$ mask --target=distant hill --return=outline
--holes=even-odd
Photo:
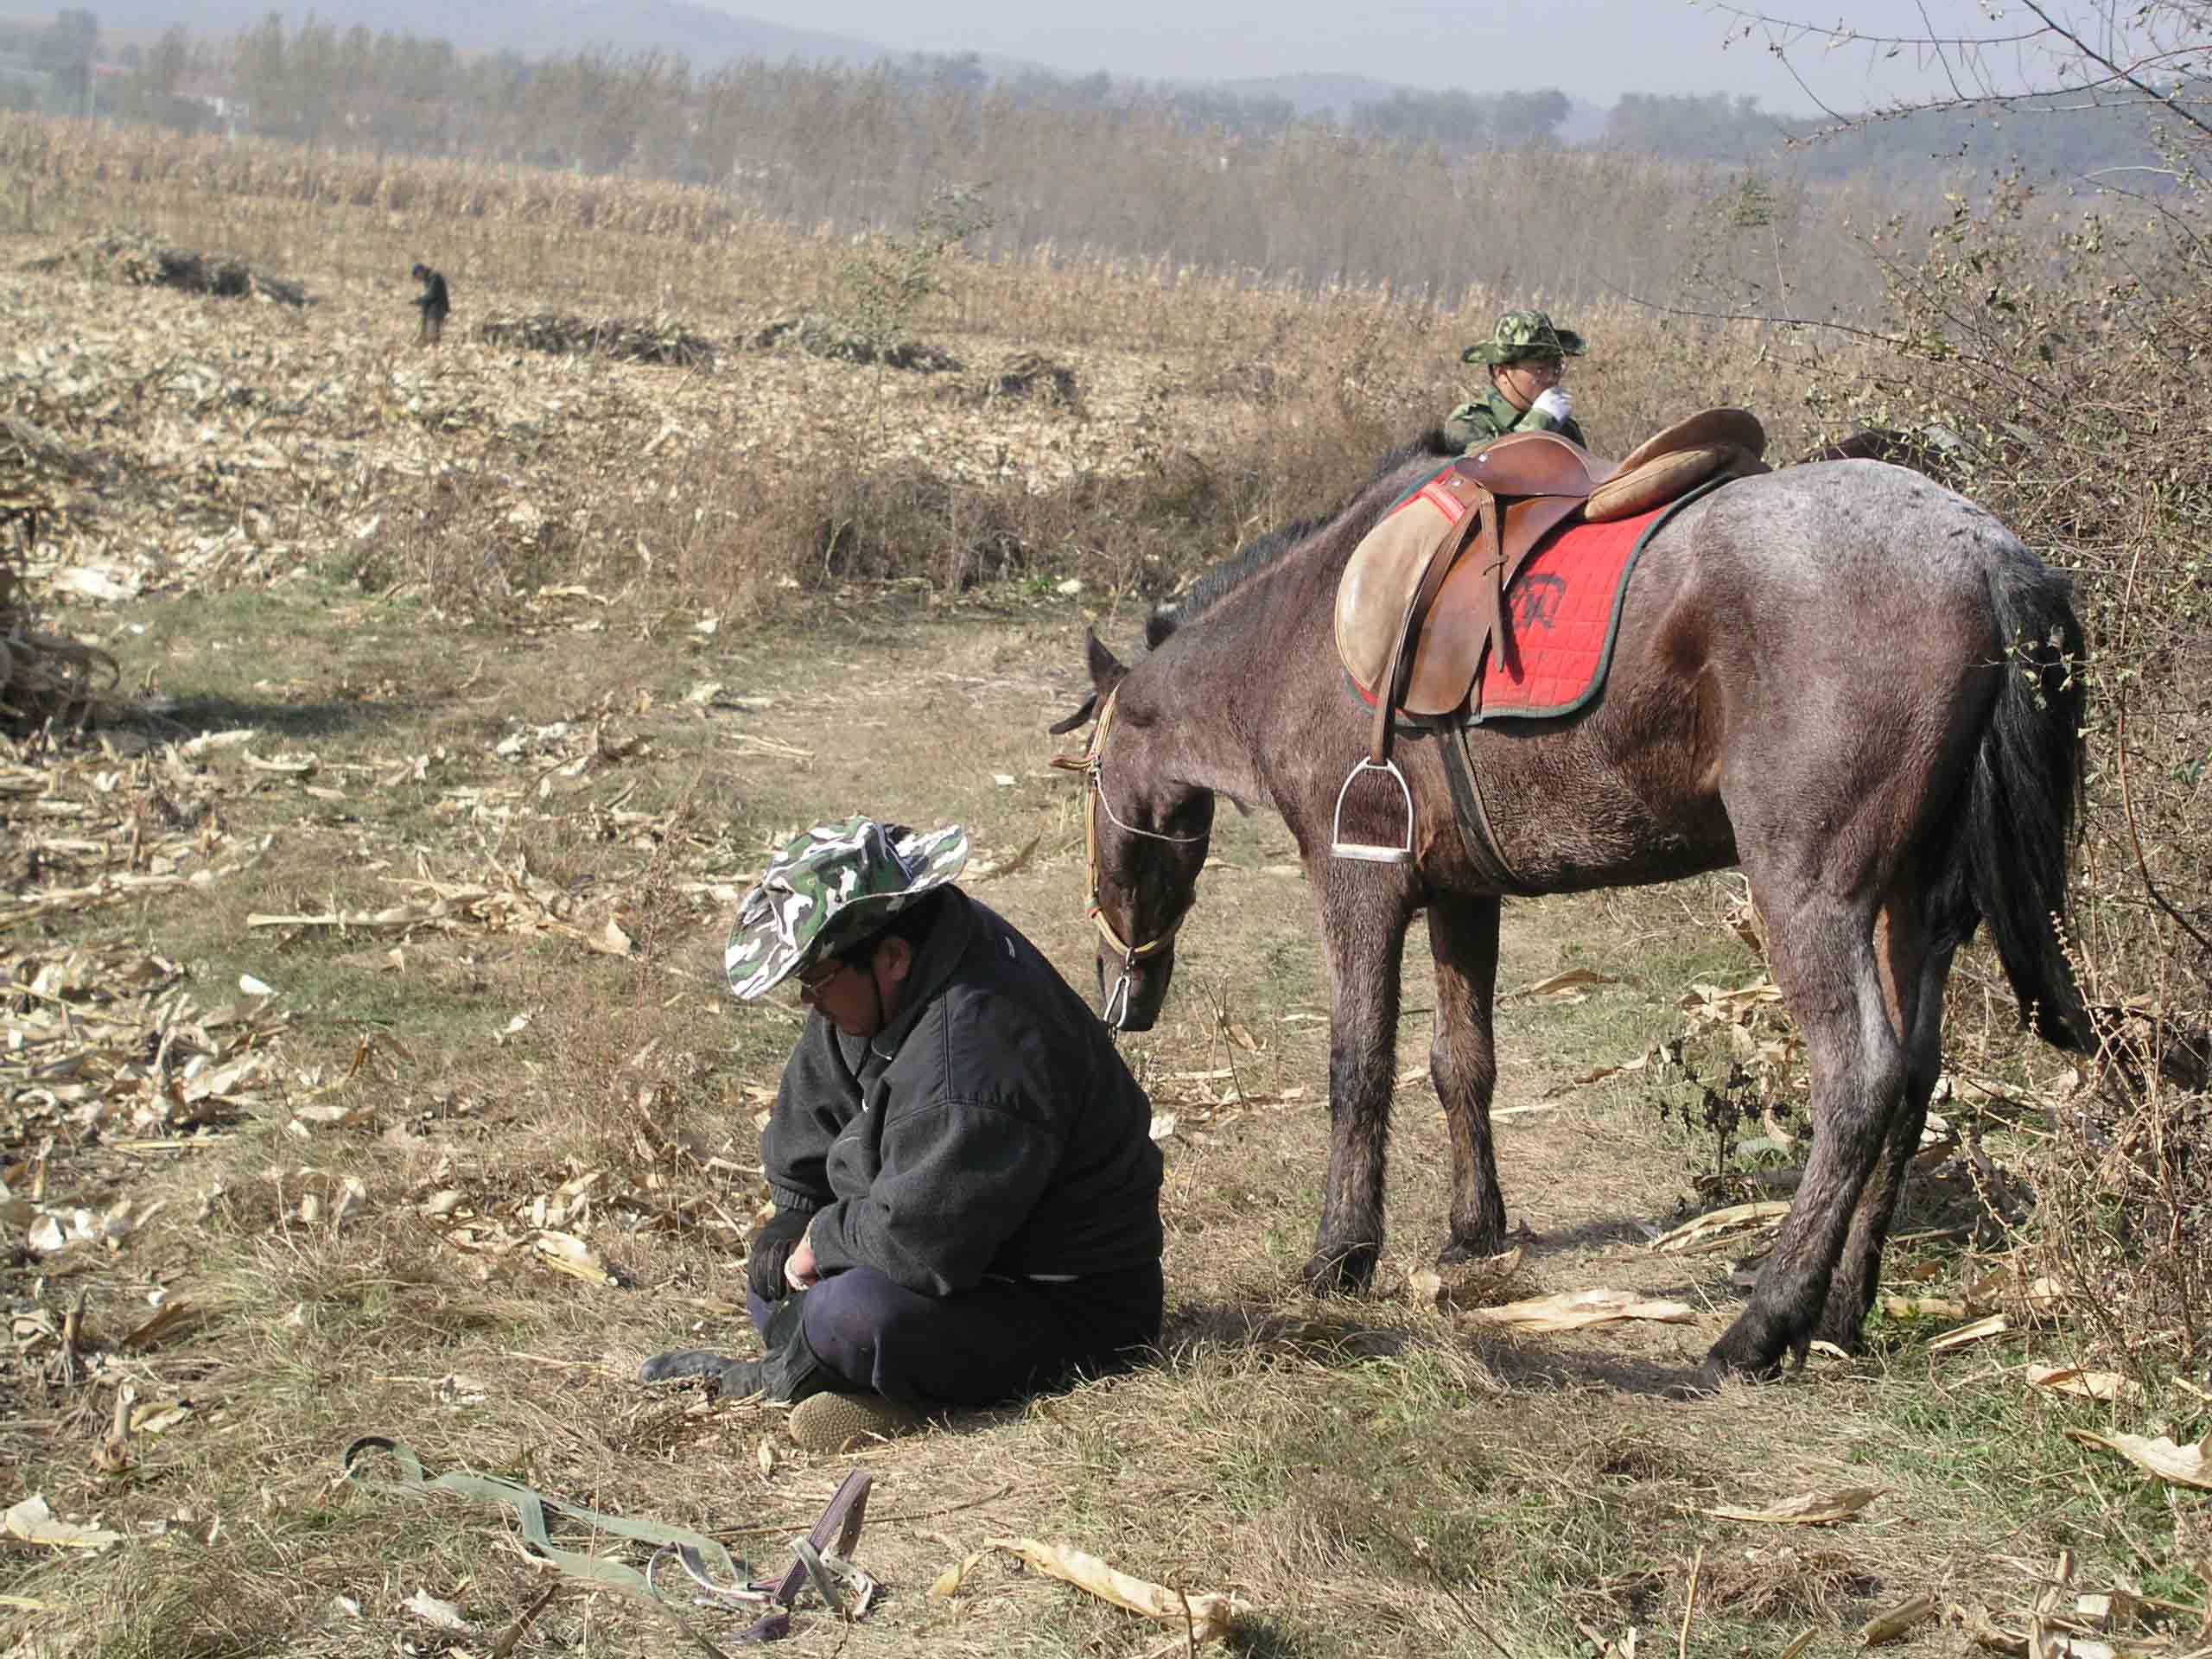
[[[311,20],[346,30],[354,26],[449,41],[463,51],[513,50],[532,57],[568,54],[598,48],[626,56],[654,52],[683,57],[699,72],[709,72],[734,60],[758,58],[777,64],[791,59],[861,66],[902,55],[859,37],[791,29],[675,0],[315,0],[311,3],[264,0],[97,0],[93,7],[104,29],[133,32],[156,31],[180,22],[201,38],[233,34],[277,14],[289,35]]]
[[[537,0],[534,4],[486,5],[484,10],[537,14],[518,38],[512,33],[499,43],[533,55],[569,54],[601,46],[621,52],[664,51],[684,57],[699,71],[709,72],[734,60],[840,61],[858,67],[895,55],[881,46],[856,37],[783,27],[674,0],[587,0],[582,3],[560,3],[558,0]],[[442,10],[435,0],[414,0],[424,15],[415,33],[433,31]],[[388,17],[391,6],[370,4],[363,10]]]

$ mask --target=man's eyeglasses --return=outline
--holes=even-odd
[[[811,992],[818,990],[842,972],[846,965],[841,958],[834,957],[812,965],[794,976],[795,982],[802,990]]]

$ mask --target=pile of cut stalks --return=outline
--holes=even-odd
[[[6,462],[18,459],[8,432],[0,429],[0,732],[16,737],[81,725],[113,701],[121,674],[114,658],[98,648],[39,627],[24,569],[42,517],[51,517],[54,505],[35,480]]]

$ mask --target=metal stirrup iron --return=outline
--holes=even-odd
[[[1332,821],[1332,855],[1338,858],[1389,864],[1405,863],[1411,858],[1415,812],[1408,785],[1395,761],[1386,758],[1380,763],[1363,756],[1350,772],[1340,789]],[[1366,772],[1382,772],[1394,781],[1402,797],[1404,811],[1403,839],[1400,845],[1346,841],[1343,838],[1342,820],[1345,798],[1358,778]]]

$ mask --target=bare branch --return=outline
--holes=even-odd
[[[1918,47],[1942,49],[2024,44],[2040,37],[2045,31],[2041,29],[2000,35],[1878,35],[1832,25],[1819,25],[1758,11],[1715,0],[1710,9],[1748,25],[1788,32],[1796,35],[1821,37],[1838,46],[1858,43],[1876,47]]]
[[[1715,0],[1708,0],[1708,8],[1732,20],[1745,39],[1764,32],[1768,48],[1802,92],[1834,126],[1813,137],[1822,137],[1876,122],[1986,105],[2012,111],[2107,107],[2097,95],[2124,90],[2127,97],[2164,109],[2210,137],[2212,125],[2181,98],[2186,80],[2212,48],[2212,41],[2192,35],[2178,41],[2141,38],[2142,20],[2154,7],[2138,14],[2138,50],[2126,54],[2093,46],[2080,29],[2056,16],[2045,0],[2022,0],[2038,26],[1999,35],[1938,34],[1924,1],[1917,4],[1928,32],[1919,36],[1864,34],[1842,23],[1821,25]],[[1940,69],[1950,89],[1948,96],[1898,100],[1859,115],[1842,115],[1811,87],[1792,55],[1796,48],[1810,41],[1824,42],[1825,51],[1860,44],[1886,59],[1910,48]],[[1988,67],[1988,54],[2007,48],[2023,59],[2033,47],[2050,54],[2050,73],[2039,79],[2018,65],[2005,86]],[[2170,7],[2187,31],[2206,27],[2198,8],[2177,4]],[[2162,92],[2148,77],[2171,74],[2175,85]],[[2116,40],[2123,30],[2108,10],[2105,18]],[[2050,100],[2084,98],[2089,104],[2055,104]]]
[[[1962,99],[1967,96],[1960,86],[1948,55],[1941,55],[1940,60],[1947,79],[1949,83],[1955,96]],[[1934,26],[1924,3],[1916,6],[1924,24],[1932,35]]]
[[[2022,0],[2027,10],[2044,21],[2049,29],[2069,42],[2085,56],[2135,89],[2145,98],[2164,106],[2209,137],[2212,137],[2212,126],[2179,102],[2177,96],[2158,93],[2129,69],[2123,67],[2082,40],[2076,32],[2054,21],[2039,0]]]

